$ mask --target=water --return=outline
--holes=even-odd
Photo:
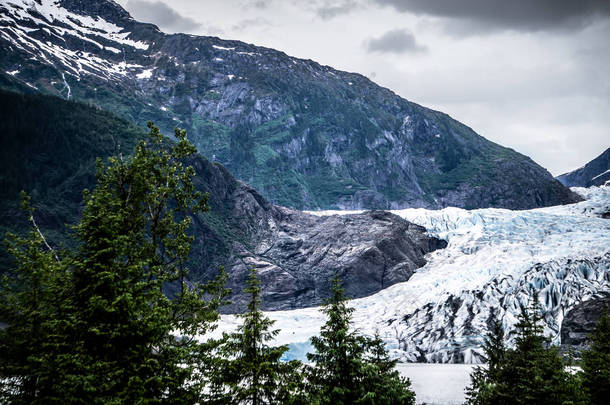
[[[398,371],[404,376],[410,378],[412,387],[416,394],[417,404],[438,405],[446,405],[463,404],[465,397],[464,390],[470,382],[469,377],[474,365],[468,364],[419,364],[403,363],[397,365]]]

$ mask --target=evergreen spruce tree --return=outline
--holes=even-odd
[[[323,312],[327,315],[328,319],[321,329],[320,336],[311,337],[311,343],[316,352],[307,354],[307,359],[314,363],[308,374],[309,391],[313,403],[342,405],[355,404],[414,404],[415,394],[409,389],[410,381],[401,378],[395,370],[395,362],[390,360],[381,339],[377,336],[373,339],[367,338],[356,333],[351,327],[351,319],[354,309],[348,306],[339,279],[334,277],[331,288],[332,296],[326,302]]]
[[[498,394],[504,401],[512,401],[517,404],[555,404],[559,405],[565,402],[579,403],[580,399],[578,393],[571,391],[573,378],[565,369],[566,364],[560,356],[556,347],[549,347],[550,342],[543,334],[543,328],[541,322],[541,309],[538,302],[538,297],[536,293],[529,308],[523,306],[519,317],[519,321],[516,325],[517,333],[515,349],[507,352],[505,366],[501,368],[499,378],[502,384]]]
[[[535,293],[530,307],[522,306],[516,329],[517,335],[515,341],[516,345],[514,349],[505,349],[503,331],[497,322],[488,335],[484,348],[488,362],[487,368],[477,367],[471,375],[471,384],[467,390],[467,403],[479,405],[503,404],[512,405],[585,405],[579,377],[566,372],[566,365],[555,347],[550,347],[549,341],[543,334],[538,298]]]
[[[15,235],[8,235],[7,242],[9,252],[15,259],[16,267],[10,275],[3,276],[0,288],[0,320],[7,325],[0,328],[0,403],[27,404],[60,403],[71,368],[70,342],[65,337],[65,328],[68,321],[66,310],[69,306],[64,288],[67,277],[65,264],[50,247],[34,221],[34,212],[29,203],[29,197],[22,192],[22,205],[29,217],[33,229],[26,238],[20,238]]]
[[[502,361],[497,369],[494,377],[496,381],[491,391],[491,403],[506,404],[537,404],[542,405],[583,404],[583,397],[579,385],[579,378],[570,374],[566,369],[566,364],[560,355],[556,347],[551,347],[549,339],[544,336],[543,332],[541,312],[536,292],[529,307],[523,305],[516,326],[515,348],[506,351]]]
[[[341,287],[339,279],[335,277],[332,282],[331,298],[327,300],[323,311],[329,319],[321,329],[320,336],[311,337],[311,343],[316,352],[307,354],[308,360],[315,363],[309,375],[310,390],[315,393],[320,404],[329,404],[346,405],[355,403],[359,398],[359,385],[362,379],[361,370],[367,342],[363,337],[356,334],[351,327],[351,317],[354,309],[347,306],[344,291]]]
[[[504,341],[504,331],[501,323],[492,313],[492,326],[487,335],[483,345],[483,349],[485,354],[486,366],[476,366],[471,374],[471,383],[466,390],[466,403],[470,405],[482,405],[501,404],[505,402],[498,396],[499,386],[503,383],[500,379],[500,372],[504,364],[506,353],[506,349]]]
[[[247,281],[248,286],[245,290],[250,296],[246,312],[240,315],[243,320],[237,331],[226,336],[226,341],[220,350],[225,360],[217,376],[218,380],[214,390],[217,402],[223,403],[255,405],[289,403],[299,403],[296,399],[299,395],[296,377],[300,365],[298,361],[284,362],[280,359],[288,349],[287,345],[273,347],[268,344],[280,331],[270,329],[275,322],[266,317],[260,309],[261,300],[260,293],[260,283],[255,269],[253,268]]]
[[[368,353],[363,364],[363,379],[360,387],[361,391],[361,398],[355,403],[364,405],[393,404],[399,405],[406,404],[415,404],[415,393],[410,389],[411,383],[409,379],[401,376],[396,369],[397,360],[391,360],[384,343],[377,331],[375,336],[367,342]]]
[[[586,389],[590,403],[596,405],[607,404],[610,398],[610,318],[606,310],[604,310],[594,330],[590,336],[590,348],[583,353],[583,360],[582,364],[583,374],[583,384]]]
[[[2,390],[17,394],[16,404],[29,392],[40,403],[193,403],[199,401],[208,383],[207,369],[214,367],[213,343],[199,343],[196,336],[209,332],[218,317],[217,309],[226,293],[223,287],[223,276],[207,284],[186,284],[187,262],[192,237],[187,234],[191,215],[206,211],[208,197],[195,191],[192,180],[194,169],[183,162],[196,150],[187,140],[185,132],[176,130],[177,142],[168,142],[150,122],[150,140],[139,142],[132,158],[112,158],[106,168],[98,160],[97,185],[91,193],[85,193],[85,207],[75,233],[81,246],[73,251],[66,251],[62,257],[40,251],[40,244],[48,246],[39,232],[15,244],[18,277],[7,281],[3,289],[2,316],[10,324],[2,333],[8,342],[22,339],[17,316],[5,317],[6,309],[38,311],[42,319],[34,319],[31,328],[42,326],[44,344],[54,346],[49,355],[39,359],[35,350],[36,335],[22,345],[26,349],[20,357],[14,356],[12,369],[2,367],[3,388],[6,381],[17,387]],[[54,380],[47,381],[45,372],[54,367],[60,370]],[[171,284],[179,291],[170,298],[163,291]],[[30,296],[44,297],[38,304]],[[37,386],[31,389],[31,381],[35,381]]]

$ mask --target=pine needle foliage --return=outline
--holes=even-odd
[[[496,387],[499,382],[499,377],[501,369],[504,364],[506,353],[504,330],[500,321],[492,314],[492,320],[491,327],[484,341],[483,348],[487,364],[484,366],[476,366],[470,376],[472,382],[466,389],[466,404],[471,405],[482,405],[495,403],[500,401],[496,394]]]
[[[299,361],[283,362],[282,357],[288,350],[287,345],[273,346],[269,344],[278,334],[280,330],[271,329],[275,322],[264,315],[260,308],[261,302],[260,282],[256,270],[252,267],[247,283],[248,287],[244,290],[250,297],[246,312],[238,316],[244,321],[234,333],[227,334],[220,352],[225,363],[218,374],[219,382],[216,390],[218,395],[216,400],[223,403],[256,405],[288,403],[297,403],[298,389],[298,372],[300,365]]]
[[[149,123],[149,138],[138,143],[132,157],[113,157],[106,166],[99,159],[97,165],[97,184],[93,191],[84,193],[85,206],[79,223],[74,229],[79,247],[57,253],[49,247],[41,233],[34,230],[24,239],[13,237],[9,247],[18,264],[13,277],[6,277],[3,286],[0,316],[9,325],[0,331],[1,342],[19,342],[1,355],[2,399],[8,403],[103,403],[107,404],[192,403],[200,401],[208,383],[207,369],[212,368],[216,360],[212,354],[217,342],[200,343],[195,337],[209,333],[218,318],[218,306],[225,302],[224,274],[207,284],[187,283],[187,260],[193,237],[188,234],[191,214],[208,211],[208,196],[195,191],[192,180],[195,171],[183,162],[197,150],[187,140],[185,131],[175,130],[176,143],[168,141],[153,124]],[[170,297],[163,291],[171,283],[178,292]],[[26,333],[37,328],[43,332],[39,334]],[[32,319],[30,323],[20,323],[26,316]]]
[[[327,322],[322,326],[320,335],[311,338],[311,342],[316,352],[307,354],[307,359],[313,363],[307,375],[312,403],[345,405],[350,404],[415,404],[415,395],[410,389],[410,381],[400,377],[395,368],[396,362],[390,360],[382,340],[377,334],[373,339],[360,335],[353,329],[351,320],[354,309],[349,307],[339,280],[336,276],[332,283],[331,298],[327,300],[323,311],[327,317]]]
[[[586,403],[580,387],[580,378],[569,373],[566,369],[566,363],[560,355],[556,347],[551,347],[549,339],[544,336],[542,324],[541,309],[538,303],[538,297],[535,293],[529,307],[523,305],[516,326],[515,349],[504,349],[503,336],[499,323],[495,323],[487,338],[484,348],[489,362],[487,368],[477,367],[471,375],[471,384],[467,391],[467,403],[479,405],[503,404],[512,405],[573,405]]]
[[[590,403],[594,405],[607,404],[610,397],[610,318],[606,310],[605,308],[590,337],[590,349],[584,352],[582,365],[583,373],[583,384],[587,392]]]

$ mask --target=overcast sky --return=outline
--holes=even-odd
[[[489,139],[528,155],[555,175],[575,169],[610,148],[610,0],[170,0],[118,0],[136,19],[157,24],[164,32],[184,32],[239,40],[280,50],[292,56],[309,59],[343,70],[360,73],[409,100],[447,113]]]

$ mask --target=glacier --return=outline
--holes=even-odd
[[[610,220],[602,218],[602,214],[610,211],[610,187],[572,188],[587,200],[576,204],[518,211],[491,208],[471,210],[447,208],[441,210],[407,209],[390,211],[425,228],[429,234],[446,240],[449,246],[426,255],[427,264],[418,270],[408,281],[394,285],[368,297],[350,300],[350,305],[354,307],[353,325],[363,334],[371,335],[378,331],[383,338],[392,356],[402,362],[459,363],[479,363],[483,361],[481,346],[492,314],[501,321],[510,343],[514,340],[514,328],[521,304],[528,305],[535,290],[542,308],[545,334],[556,344],[560,344],[560,332],[563,316],[574,304],[610,291]],[[293,310],[266,312],[280,331],[275,344],[289,344],[288,358],[304,358],[310,337],[317,334],[325,319],[319,307]],[[235,315],[224,315],[215,334],[234,329],[240,321]],[[315,215],[348,215],[357,211],[321,211]]]

